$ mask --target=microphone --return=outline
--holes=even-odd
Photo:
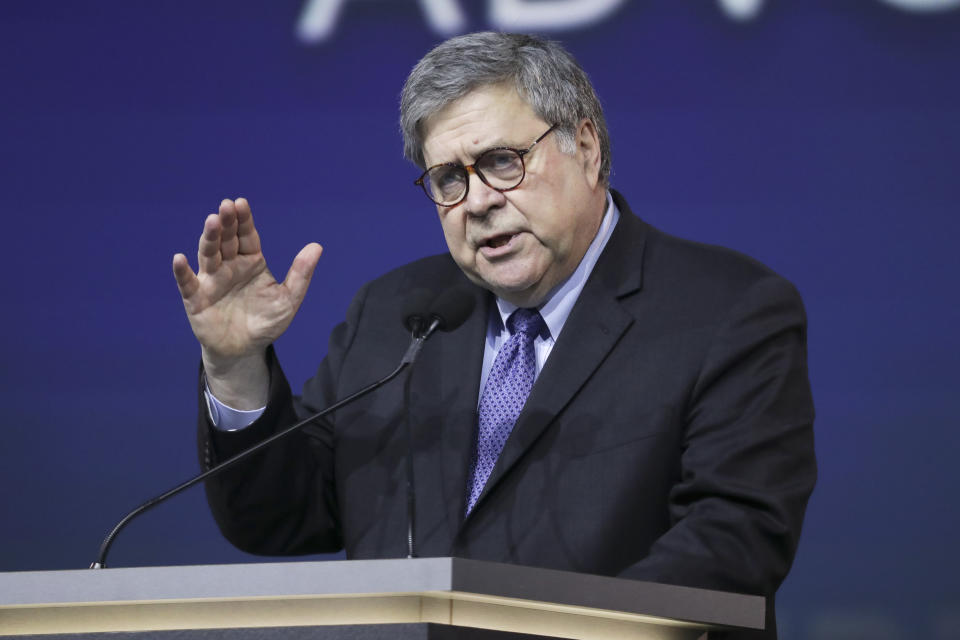
[[[414,362],[423,344],[436,330],[451,331],[460,326],[471,313],[474,305],[472,296],[462,290],[460,294],[452,294],[449,290],[437,296],[427,312],[422,310],[404,313],[404,325],[408,317],[417,317],[419,326],[430,320],[426,330],[414,332],[409,346],[399,365],[389,374],[326,408],[293,425],[288,427],[143,504],[132,510],[119,521],[101,543],[97,559],[90,565],[91,569],[106,568],[106,559],[110,548],[117,535],[132,520],[146,511],[200,482],[216,475],[273,443],[347,405],[377,389],[396,377]],[[427,296],[425,289],[417,289],[410,295],[409,302],[415,301],[424,305],[433,295]]]
[[[402,314],[402,320],[404,325],[412,334],[417,335],[424,331],[432,331],[438,328],[442,331],[451,331],[460,326],[472,312],[474,305],[474,299],[470,292],[462,288],[447,289],[438,295],[429,289],[419,288],[412,291],[404,303]],[[433,330],[429,328],[433,323],[437,323]]]
[[[447,332],[455,330],[469,317],[475,305],[474,296],[468,291],[460,287],[444,290],[439,296],[428,295],[426,289],[418,289],[413,292],[408,300],[408,304],[418,303],[425,299],[433,298],[433,302],[426,313],[422,311],[412,311],[404,314],[404,325],[413,333],[413,339],[401,363],[412,363],[417,356],[427,338],[437,330]]]
[[[429,315],[431,324],[435,322],[440,330],[446,332],[452,331],[459,327],[471,314],[475,305],[475,299],[471,292],[463,288],[452,288],[444,291],[435,298],[434,302],[430,307]]]
[[[401,318],[404,326],[414,336],[419,335],[427,323],[431,306],[437,297],[437,294],[432,290],[424,288],[417,288],[412,291],[406,299],[403,306]]]

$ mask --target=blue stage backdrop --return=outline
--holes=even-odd
[[[489,0],[66,1],[4,0],[0,7],[0,204],[2,212],[2,405],[0,571],[83,568],[92,560],[102,536],[126,510],[198,471],[194,442],[198,349],[185,319],[169,265],[175,251],[193,255],[204,218],[224,196],[250,198],[272,269],[282,275],[300,246],[314,239],[326,248],[303,309],[276,347],[295,386],[310,376],[326,349],[325,335],[343,316],[352,294],[365,281],[392,267],[445,248],[435,212],[412,184],[419,171],[402,159],[397,120],[398,94],[408,70],[429,47],[451,34],[488,28],[540,32],[563,41],[588,69],[607,111],[613,142],[613,183],[643,218],[669,233],[746,251],[797,283],[808,307],[811,375],[818,412],[816,431],[821,474],[793,571],[780,592],[782,638],[960,638],[957,391],[960,162],[960,2],[948,0]],[[201,490],[193,490],[132,524],[113,548],[113,566],[247,562],[260,560],[230,548],[211,522]]]

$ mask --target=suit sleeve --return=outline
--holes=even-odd
[[[322,419],[288,436],[206,482],[206,493],[213,516],[224,536],[241,550],[262,555],[292,555],[338,551],[343,547],[333,470],[334,422]],[[198,432],[199,452],[202,466],[207,469],[327,406],[336,400],[340,367],[355,337],[356,321],[362,310],[366,287],[358,293],[350,307],[346,321],[335,328],[330,337],[328,352],[315,377],[306,384],[302,400],[293,395],[272,346],[267,351],[270,385],[267,406],[262,416],[248,427],[234,432],[217,431],[210,423],[201,392]]]
[[[771,275],[752,284],[719,323],[691,393],[686,412],[680,476],[669,495],[671,528],[655,542],[646,558],[624,571],[623,577],[772,596],[790,568],[797,545],[806,504],[815,484],[816,472],[812,426],[814,414],[806,363],[806,319],[800,298],[790,283]]]

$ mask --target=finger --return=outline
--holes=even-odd
[[[204,229],[199,242],[198,253],[198,259],[199,271],[202,273],[213,273],[220,266],[222,259],[220,248],[221,226],[220,219],[217,214],[211,214],[205,219]]]
[[[238,213],[234,201],[229,199],[225,199],[220,202],[219,213],[221,227],[220,250],[222,259],[226,260],[231,259],[236,256],[238,251],[237,224]]]
[[[323,250],[320,244],[310,243],[302,249],[295,258],[284,280],[284,285],[290,292],[298,306],[303,300],[319,259]]]
[[[241,197],[236,199],[235,203],[237,215],[239,244],[238,251],[242,254],[255,254],[261,251],[260,241],[258,233],[255,227],[249,202],[244,198]]]
[[[181,296],[185,300],[193,296],[199,290],[200,284],[196,275],[190,267],[188,260],[184,254],[178,253],[173,258],[173,271]]]

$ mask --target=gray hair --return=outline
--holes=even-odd
[[[572,154],[575,150],[575,128],[583,118],[591,120],[598,134],[602,157],[599,175],[602,182],[608,185],[611,164],[609,136],[600,103],[586,74],[573,57],[559,43],[528,35],[491,32],[479,32],[452,38],[436,46],[419,61],[408,77],[401,95],[400,122],[404,140],[404,156],[424,169],[422,124],[429,118],[453,102],[482,86],[513,82],[519,94],[544,122],[557,125],[555,132],[560,150]]]

